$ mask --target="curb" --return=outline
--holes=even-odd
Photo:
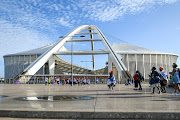
[[[180,113],[171,113],[153,112],[154,113],[150,112],[113,112],[73,112],[67,111],[69,112],[61,111],[24,111],[6,110],[0,110],[0,117],[4,117],[19,118],[35,118],[52,119],[157,119],[161,120],[164,119],[171,120],[169,119],[179,120],[180,118]]]

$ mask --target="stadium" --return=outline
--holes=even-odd
[[[148,75],[152,67],[154,66],[157,68],[161,66],[165,68],[167,75],[172,69],[172,64],[177,62],[178,55],[170,53],[166,53],[148,49],[146,48],[136,46],[131,44],[123,43],[117,44],[115,43],[111,46],[106,38],[100,30],[95,26],[83,25],[73,30],[56,43],[54,44],[50,44],[34,49],[13,54],[4,55],[4,72],[5,70],[4,77],[7,83],[12,83],[16,80],[24,81],[25,83],[32,78],[41,79],[42,83],[45,76],[49,76],[53,77],[57,76],[80,77],[87,76],[93,80],[97,77],[102,81],[106,81],[108,77],[108,73],[113,69],[116,80],[121,81],[121,84],[125,82],[127,78],[132,78],[136,70],[139,70],[146,79],[148,79]],[[93,56],[91,57],[93,69],[84,68],[80,66],[74,64],[63,59],[58,56],[63,56],[65,55],[71,55],[69,56],[78,55],[88,55]],[[107,62],[103,68],[95,70],[95,63],[94,56],[97,55],[105,55],[105,53],[108,57]],[[71,45],[69,49],[64,45],[68,42],[74,43],[79,42],[80,44],[89,42],[91,44],[87,45],[92,49],[90,50],[73,50]],[[75,39],[72,38],[77,35],[83,35],[87,38]],[[102,42],[101,49],[97,50],[94,48],[101,44],[95,42]]]

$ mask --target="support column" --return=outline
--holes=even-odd
[[[127,62],[128,72],[129,70],[129,57],[127,53]]]
[[[30,63],[28,64],[31,64],[31,54],[30,57],[29,55]]]
[[[168,72],[170,72],[171,69],[170,68],[171,66],[170,55],[168,55],[169,57],[169,65]],[[168,73],[168,74],[169,74],[170,73]]]
[[[137,70],[137,54],[135,54],[136,66],[136,72]]]
[[[108,56],[108,74],[112,69],[112,61],[109,55]]]
[[[45,65],[43,65],[43,75],[45,75],[45,71],[44,68],[45,70]]]
[[[144,57],[144,53],[143,55],[143,65],[144,75],[144,79],[145,77],[145,66]]]
[[[167,75],[167,55],[165,55],[165,59],[166,69],[165,70]]]
[[[163,66],[162,59],[162,53],[161,56],[161,66]]]
[[[95,71],[95,60],[94,55],[92,55],[92,59],[93,63],[92,61],[93,65],[93,71]],[[92,52],[94,49],[94,43],[95,42],[91,41],[91,46]],[[93,39],[93,34],[90,34],[91,39]],[[90,33],[93,33],[92,30],[89,30]]]
[[[24,56],[23,66],[23,70],[26,68],[24,67],[25,65],[25,54]]]
[[[20,54],[18,57],[18,75],[21,71],[21,67],[20,60]]]
[[[55,55],[51,55],[51,56],[48,62],[49,68],[49,73],[50,75],[54,75],[55,65]]]
[[[151,61],[152,61],[151,58],[151,53],[150,56],[150,70],[152,68]]]

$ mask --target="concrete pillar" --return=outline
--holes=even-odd
[[[135,54],[136,66],[136,72],[137,70],[137,54]]]
[[[24,65],[25,67],[25,55],[22,57],[24,57],[23,64],[23,71],[25,69]]]
[[[128,72],[129,70],[129,57],[127,53],[127,62]]]
[[[144,57],[144,53],[143,56],[143,66],[144,74],[144,78],[146,78],[145,73],[145,66]]]
[[[112,69],[112,61],[109,55],[108,56],[108,74]]]
[[[165,55],[165,59],[166,69],[165,67],[166,74],[167,76],[167,70],[168,72],[167,67],[167,63],[168,65],[167,60],[167,55]]]
[[[161,66],[163,66],[162,55],[161,53]]]
[[[157,64],[157,53],[156,56],[156,69],[158,67]]]
[[[45,65],[43,65],[43,75],[45,74],[45,70],[44,69],[45,69]]]
[[[51,55],[51,56],[48,62],[49,68],[49,73],[50,75],[54,75],[55,65],[55,55]]]
[[[171,70],[171,66],[170,55],[168,55],[169,57],[169,65],[168,72],[170,72]],[[168,73],[168,74],[169,74],[170,73]]]
[[[151,55],[150,53],[150,70],[152,67],[151,63],[152,65]]]

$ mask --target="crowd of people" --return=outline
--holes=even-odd
[[[149,83],[152,89],[152,93],[155,93],[155,88],[157,88],[158,92],[158,94],[162,93],[166,93],[166,87],[168,82],[168,78],[163,67],[161,66],[160,65],[159,72],[156,70],[156,67],[152,67],[151,72],[149,75],[150,79],[149,78]],[[180,81],[180,70],[178,67],[177,69],[177,64],[175,63],[174,62],[172,66],[173,68],[172,72],[170,72],[171,76],[170,77],[170,84],[173,84],[174,85],[174,89],[175,89],[173,93],[171,94],[175,95],[180,96],[180,91],[179,87]],[[134,76],[133,77],[135,86],[134,90],[142,90],[141,83],[144,79],[144,78],[138,70],[137,70]],[[138,87],[139,85],[139,89]]]
[[[45,85],[50,84],[62,84],[63,85],[68,84],[72,85],[72,84],[76,85],[74,84],[81,85],[90,85],[90,79],[86,79],[85,77],[79,78],[73,78],[73,81],[72,78],[59,78],[55,77],[55,78],[50,77],[46,77],[45,80]],[[96,79],[96,83],[98,83],[98,79]]]
[[[152,89],[152,93],[156,93],[155,92],[156,87],[158,91],[158,94],[162,93],[166,93],[166,87],[168,82],[168,78],[163,67],[161,65],[159,68],[159,73],[156,69],[156,67],[152,67],[151,72],[149,75],[149,82],[150,86]],[[72,85],[72,81],[75,86],[75,84],[80,85],[90,85],[90,79],[89,79],[85,77],[79,78],[81,77],[73,78],[73,81],[72,78],[56,78],[46,77],[45,80],[45,85],[50,84],[61,84],[63,85],[68,84]],[[179,89],[180,81],[180,69],[178,68],[176,63],[173,63],[172,68],[173,66],[173,69],[171,73],[170,71],[171,77],[170,75],[170,80],[174,87],[174,92],[171,94],[175,95],[180,96],[180,87]],[[134,88],[135,86],[134,90],[142,90],[142,88],[141,83],[144,79],[143,75],[137,70],[134,75],[133,78]],[[114,91],[114,88],[116,84],[116,82],[115,78],[113,74],[114,71],[112,71],[109,73],[109,77],[107,82],[108,90],[110,91]],[[95,82],[98,84],[99,82],[98,77]]]

